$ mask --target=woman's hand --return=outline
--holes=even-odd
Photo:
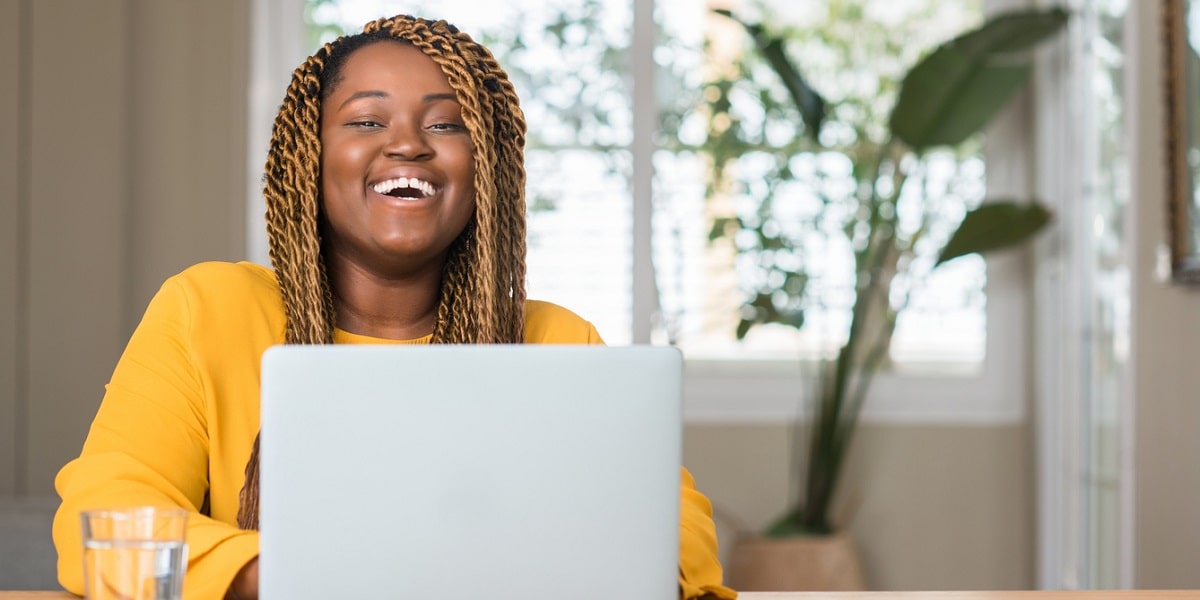
[[[257,600],[259,596],[258,591],[258,558],[257,556],[241,569],[232,581],[229,592],[226,596],[229,600]]]

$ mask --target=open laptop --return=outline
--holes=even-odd
[[[533,345],[385,346],[274,346],[263,355],[262,387],[260,592],[266,600],[294,600],[338,598],[495,599],[627,598],[666,600],[677,598],[682,358],[674,348]]]

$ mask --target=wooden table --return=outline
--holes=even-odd
[[[739,595],[740,600],[1169,600],[1200,599],[1200,590],[1164,590],[1160,591],[1128,590],[1116,591],[1106,590],[1102,591],[995,591],[889,592],[885,591],[865,592],[746,592]],[[42,592],[0,591],[0,600],[78,600],[76,596],[63,592]]]
[[[739,594],[739,600],[1185,600],[1200,599],[1200,590],[1165,590],[1157,591],[1135,590],[1100,590],[1096,591],[882,591],[860,592],[746,592]],[[6,600],[1,594],[0,600]]]
[[[1169,600],[1200,599],[1200,590],[1167,590],[1155,591],[1135,590],[1105,591],[956,591],[922,592],[913,591],[901,592],[876,591],[872,592],[746,592],[739,595],[740,600]],[[76,596],[63,592],[0,591],[0,600],[78,600]]]

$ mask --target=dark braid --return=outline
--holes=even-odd
[[[397,16],[367,23],[360,34],[345,36],[323,46],[295,71],[274,124],[265,174],[265,189],[270,256],[280,288],[286,317],[286,344],[332,344],[335,320],[333,297],[321,248],[320,144],[319,129],[322,101],[339,84],[344,63],[358,48],[385,41],[412,44],[438,64],[456,93],[473,146],[475,216],[451,247],[444,271],[432,343],[522,343],[524,335],[525,269],[525,178],[523,155],[526,126],[513,86],[490,52],[450,24],[407,16]],[[258,528],[259,441],[257,437],[247,464],[245,483],[239,498],[238,525],[246,529]]]

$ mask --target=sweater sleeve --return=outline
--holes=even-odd
[[[205,386],[190,345],[188,299],[181,284],[169,279],[152,301],[116,367],[79,457],[62,468],[54,482],[62,501],[54,520],[53,537],[58,554],[58,578],[65,589],[80,595],[83,589],[80,511],[90,508],[148,505],[183,507],[190,511],[187,535],[188,563],[183,596],[197,600],[220,599],[240,568],[258,554],[258,533],[247,532],[202,514],[209,490],[209,446]]]
[[[679,580],[681,596],[685,600],[712,598],[723,600],[732,600],[737,597],[736,592],[722,584],[722,568],[719,562],[717,542],[710,501],[696,489],[694,478],[686,469],[682,469]]]

